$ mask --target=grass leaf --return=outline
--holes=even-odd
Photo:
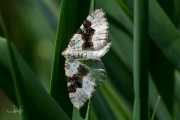
[[[51,78],[51,83],[50,92],[53,97],[62,108],[68,115],[71,119],[72,113],[72,105],[68,96],[67,85],[65,75],[64,67],[64,63],[65,59],[64,58],[61,54],[67,45],[67,44],[75,31],[77,27],[77,16],[78,4],[78,0],[72,0],[74,1],[66,0],[62,0],[61,5],[60,12],[58,29],[57,31],[55,47],[54,52],[54,56],[52,69]]]
[[[55,119],[60,118],[65,120],[69,118],[67,116],[64,112],[53,99],[47,92],[41,84],[37,79],[34,74],[29,67],[18,53],[16,49],[13,46],[12,49],[17,59],[17,65],[19,66],[19,70],[23,73],[22,76],[22,81],[20,88],[19,88],[22,93],[23,91],[23,97],[27,98],[25,102],[27,102],[28,103],[26,107],[23,105],[24,106],[23,110],[32,110],[31,113],[32,116],[28,118],[37,118],[47,120],[51,119]],[[6,39],[0,37],[0,54],[5,56],[0,56],[0,66],[3,66],[4,70],[0,75],[2,76],[0,80],[0,86],[2,89],[13,103],[16,105],[17,105],[17,100],[15,94],[15,88],[14,88],[12,76],[10,70],[9,59],[8,52],[7,43]]]
[[[180,53],[180,37],[179,33],[171,21],[166,14],[162,9],[158,3],[154,0],[150,0],[149,7],[149,34],[150,36],[156,44],[161,50],[169,61],[180,71],[180,60],[179,62],[180,57],[176,55]],[[131,11],[133,11],[133,4],[132,0],[123,0],[124,3],[128,6]]]
[[[61,4],[60,14],[59,21],[58,30],[56,38],[55,50],[53,64],[52,72],[51,77],[51,85],[50,92],[55,99],[58,103],[71,118],[72,114],[72,104],[68,96],[66,81],[65,77],[64,64],[64,60],[65,60],[61,54],[61,53],[65,48],[70,39],[78,28],[84,19],[87,17],[89,9],[86,9],[88,8],[90,8],[90,0],[89,0],[85,2],[81,2],[81,0],[73,0],[73,2],[69,0],[63,0]],[[85,11],[84,9],[82,12],[82,8],[80,6],[86,7]],[[93,5],[94,3],[92,2],[91,4]]]
[[[154,120],[154,117],[156,113],[156,110],[158,106],[159,102],[161,98],[161,96],[158,97],[154,110],[153,109],[153,113],[151,119],[152,120]]]
[[[148,120],[148,71],[149,47],[148,25],[148,0],[135,0],[134,9],[134,57],[133,61],[134,67],[133,71],[134,77],[134,87],[135,97],[133,113],[133,120],[143,120],[147,119]]]

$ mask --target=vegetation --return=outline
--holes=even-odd
[[[143,7],[146,11],[134,11],[134,1],[130,0],[95,0],[95,4],[93,0],[65,0],[61,1],[55,0],[23,0],[7,0],[0,3],[1,20],[0,33],[0,120],[54,120],[64,120],[69,119],[78,120],[82,119],[91,120],[131,120],[136,118],[132,114],[139,116],[144,115],[143,111],[150,113],[144,117],[150,120],[151,118],[155,120],[180,120],[180,73],[180,36],[179,32],[180,28],[180,2],[177,0],[149,0],[149,5]],[[97,8],[103,8],[106,13],[110,28],[110,37],[112,41],[112,45],[110,50],[102,59],[108,74],[106,81],[95,93],[90,101],[84,108],[79,111],[72,106],[68,96],[64,70],[64,59],[61,55],[62,50],[66,47],[70,39],[86,17],[91,12]],[[148,96],[148,106],[134,107],[134,103],[136,90],[140,90],[144,92],[140,98]],[[134,77],[141,73],[136,65],[145,66],[149,67],[142,72],[147,73],[142,81],[141,88],[135,87],[138,83],[137,78]],[[23,109],[22,114],[5,112],[7,110],[14,110],[13,105]],[[136,17],[139,18],[144,17],[146,21],[142,23],[135,22]],[[141,54],[141,61],[135,61],[134,56]],[[140,27],[144,27],[149,34],[143,33],[143,31],[138,32]],[[143,45],[138,46],[137,40],[143,41],[147,39]],[[136,37],[142,33],[141,40]],[[134,18],[134,12],[137,12],[136,15]],[[146,58],[149,63],[146,63]],[[145,45],[144,49],[141,48]],[[138,4],[142,7],[142,4]],[[141,51],[148,50],[145,52]]]

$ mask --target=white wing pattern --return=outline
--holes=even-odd
[[[86,102],[90,99],[96,88],[100,86],[101,84],[105,79],[106,75],[106,71],[104,66],[100,58],[101,57],[108,51],[111,45],[111,41],[109,38],[108,31],[109,33],[109,27],[106,16],[103,10],[101,9],[97,9],[88,16],[83,22],[83,23],[71,39],[69,43],[67,48],[62,52],[62,55],[66,58],[65,65],[65,71],[69,96],[73,105],[78,109],[82,108]]]

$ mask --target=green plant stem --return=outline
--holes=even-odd
[[[134,3],[134,72],[134,84],[135,98],[133,114],[133,120],[148,120],[148,55],[149,57],[148,50],[149,39],[148,36],[148,0],[135,0]]]
[[[154,118],[158,105],[161,98],[161,96],[158,96],[158,98],[155,106],[153,112],[151,119],[152,120],[154,120]]]

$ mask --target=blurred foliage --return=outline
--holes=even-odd
[[[4,1],[0,0],[0,9],[12,43],[15,44],[13,48],[17,53],[19,62],[18,63],[23,72],[23,76],[26,81],[23,85],[22,90],[27,94],[24,96],[29,96],[27,102],[34,108],[33,115],[44,115],[48,114],[50,118],[52,113],[59,114],[58,111],[62,110],[48,93],[49,91],[53,57],[56,35],[57,31],[60,5],[61,1],[55,0],[47,1],[49,0],[15,0],[17,1],[9,0]],[[110,120],[114,119],[125,120],[132,120],[132,115],[134,98],[133,79],[133,0],[96,0],[95,3],[96,8],[103,8],[107,15],[107,18],[110,25],[110,37],[112,41],[112,46],[110,50],[102,59],[106,67],[108,75],[108,79],[94,95],[91,102],[92,106],[90,110],[90,120],[103,119]],[[180,36],[179,32],[180,28],[180,0],[159,0],[156,2],[155,0],[151,0],[150,9],[151,15],[149,24],[151,28],[149,35],[150,37],[150,57],[149,92],[149,103],[152,111],[154,108],[159,94],[162,98],[160,101],[155,115],[155,119],[160,120],[180,120],[180,93],[180,83],[179,64],[180,52],[178,51],[180,48]],[[12,110],[12,104],[17,104],[13,83],[7,49],[7,44],[1,27],[0,29],[0,87],[2,91],[0,91],[0,120],[21,120],[21,116],[18,114],[11,114],[6,112],[6,110]],[[88,7],[82,5],[84,1],[80,1],[82,2],[81,6],[78,6],[78,10],[83,10]],[[81,21],[77,21],[77,26],[83,22]],[[165,41],[165,44],[161,44]]]

